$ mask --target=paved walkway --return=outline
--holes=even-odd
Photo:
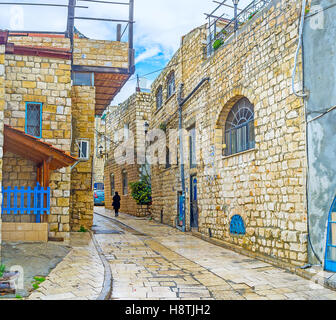
[[[65,259],[56,266],[41,285],[40,288],[35,291],[29,296],[28,300],[93,300],[97,299],[102,289],[104,278],[104,268],[89,233],[72,233],[70,245],[72,246],[72,250],[65,258]]]
[[[225,300],[284,299],[315,299],[336,299],[336,292],[266,263],[256,260],[209,243],[188,234],[184,234],[173,228],[142,218],[137,218],[123,214],[115,220],[112,212],[100,207],[96,207],[95,223],[98,231],[95,236],[99,243],[111,267],[113,278],[113,290],[110,299],[221,299]],[[110,219],[99,216],[104,215]]]

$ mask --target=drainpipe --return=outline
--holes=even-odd
[[[183,206],[182,204],[183,212],[183,221],[182,232],[186,232],[186,227],[185,206],[185,183],[184,166],[184,162],[183,143],[182,122],[182,114],[183,102],[182,98],[183,84],[181,84],[179,88],[178,101],[179,109],[178,107],[179,121],[179,138],[180,160],[180,175],[182,190],[182,198]]]
[[[308,96],[307,95],[304,91],[304,86],[301,93],[296,92],[295,87],[295,78],[297,66],[297,62],[300,49],[302,47],[303,37],[303,32],[305,16],[306,4],[306,0],[302,0],[302,9],[300,22],[299,31],[299,41],[297,49],[295,54],[294,67],[292,73],[292,90],[294,95],[301,98],[305,98]]]

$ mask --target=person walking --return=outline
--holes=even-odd
[[[118,215],[120,207],[120,201],[121,199],[119,195],[118,196],[118,192],[115,192],[115,194],[113,198],[112,206],[114,207],[115,213],[115,217],[118,217]]]

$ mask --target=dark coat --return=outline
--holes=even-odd
[[[121,199],[119,195],[115,195],[113,198],[112,207],[113,205],[114,209],[120,209],[120,201]]]

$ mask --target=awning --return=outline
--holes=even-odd
[[[7,151],[21,156],[34,162],[41,166],[45,162],[47,162],[50,169],[54,170],[69,166],[73,164],[78,160],[62,150],[55,147],[48,143],[44,142],[39,139],[32,136],[22,131],[7,125],[4,125],[4,153]]]

